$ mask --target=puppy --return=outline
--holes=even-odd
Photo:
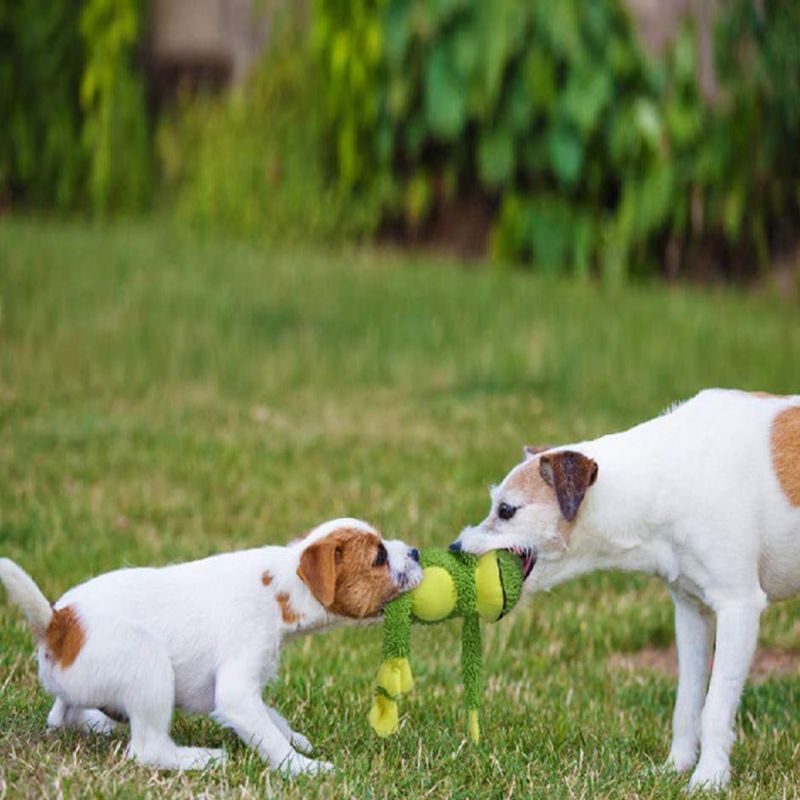
[[[398,541],[383,541],[377,530],[357,519],[339,519],[324,523],[288,547],[271,546],[219,555],[169,567],[125,569],[101,575],[68,591],[52,608],[28,575],[9,559],[0,559],[0,577],[12,601],[22,608],[36,637],[40,681],[56,699],[47,719],[50,728],[72,727],[106,734],[120,721],[130,721],[129,757],[161,769],[201,768],[224,756],[222,751],[175,745],[169,734],[173,708],[209,715],[232,729],[271,765],[293,775],[331,769],[331,764],[305,757],[312,745],[261,699],[263,687],[277,674],[281,644],[287,636],[332,627],[345,621],[377,618],[387,602],[420,582],[419,552]]]
[[[542,450],[526,447],[526,456],[492,492],[491,512],[479,526],[465,529],[452,547],[477,554],[504,547],[537,561],[525,585],[527,592],[545,589],[595,569],[637,570],[663,577],[674,600],[679,677],[668,766],[683,772],[696,765],[689,787],[722,788],[729,782],[729,754],[734,738],[735,713],[757,642],[760,615],[768,603],[800,592],[800,396],[779,397],[719,389],[705,391],[659,417],[627,431],[587,442]]]

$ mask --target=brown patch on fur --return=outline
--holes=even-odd
[[[547,485],[540,473],[538,459],[532,459],[519,467],[505,485],[506,490],[518,492],[524,496],[526,503],[540,503],[555,502],[555,495],[552,488]]]
[[[264,586],[270,586],[273,580],[272,576],[267,570],[262,574],[261,581]]]
[[[521,494],[526,504],[545,504],[554,506],[558,514],[557,530],[565,542],[569,541],[570,534],[575,522],[568,522],[561,514],[554,488],[547,484],[540,472],[540,458],[533,456],[519,466],[512,477],[505,484],[505,489]]]
[[[553,487],[563,516],[568,522],[572,522],[575,518],[588,488],[595,482],[598,472],[597,464],[590,458],[576,451],[559,451],[550,455],[543,455],[539,461],[539,469],[544,481]]]
[[[781,399],[785,397],[784,395],[779,395],[762,391],[754,391],[749,394],[755,397],[765,399]]]
[[[321,604],[332,613],[352,618],[364,618],[378,615],[386,603],[397,595],[397,589],[391,578],[388,562],[376,567],[375,562],[381,540],[378,535],[353,528],[341,528],[306,548],[301,557],[298,574]]]
[[[53,616],[47,629],[45,635],[46,646],[50,656],[64,668],[68,667],[74,662],[85,642],[86,635],[75,610],[71,605],[53,611]]]
[[[793,406],[782,411],[773,420],[771,430],[771,449],[773,468],[783,491],[793,507],[800,507],[800,406]]]
[[[289,594],[285,592],[276,594],[276,598],[281,610],[281,616],[284,623],[289,624],[296,624],[301,618],[292,607]]]

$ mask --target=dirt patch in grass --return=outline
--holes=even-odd
[[[657,648],[648,646],[636,653],[630,654],[615,653],[609,657],[608,664],[611,669],[620,669],[632,672],[646,670],[657,672],[672,677],[677,677],[677,654],[674,646],[667,648]],[[756,653],[750,672],[750,682],[760,683],[772,677],[793,676],[800,674],[800,653],[774,648],[761,648]]]

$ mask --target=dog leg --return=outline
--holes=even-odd
[[[730,776],[729,755],[735,737],[734,724],[736,711],[757,643],[760,615],[766,605],[766,598],[759,589],[751,602],[734,602],[721,604],[716,610],[717,622],[715,654],[711,680],[701,719],[701,755],[689,785],[690,790],[699,789],[718,789],[726,787]]]
[[[47,724],[48,730],[52,731],[63,728],[69,728],[88,733],[93,733],[103,735],[110,735],[118,724],[97,709],[86,709],[69,705],[60,698],[57,698],[48,715]]]
[[[92,633],[74,665],[59,674],[59,682],[74,711],[67,710],[64,716],[67,722],[89,726],[98,722],[102,713],[97,708],[106,706],[121,711],[130,720],[130,739],[127,755],[142,764],[162,769],[201,769],[225,757],[222,750],[178,746],[169,735],[175,695],[175,675],[168,653],[161,643],[140,628],[116,619],[107,618],[93,621]]]
[[[215,691],[216,708],[212,715],[220,724],[232,728],[247,745],[253,747],[271,767],[285,772],[292,776],[304,773],[310,774],[329,770],[333,768],[332,764],[307,758],[294,750],[278,726],[261,698],[261,688],[255,676],[259,671],[237,663],[222,666],[217,676]]]
[[[54,731],[66,727],[66,718],[69,707],[67,703],[59,697],[55,701],[47,717],[47,727],[48,731]]]
[[[696,764],[701,730],[701,716],[709,678],[713,622],[711,612],[677,592],[672,592],[675,609],[675,631],[679,668],[678,686],[673,719],[673,738],[670,752],[665,767],[681,772],[688,770]]]
[[[131,739],[127,754],[144,765],[166,770],[186,770],[203,769],[215,762],[225,760],[224,750],[178,746],[170,737],[169,732],[173,712],[174,682],[171,666],[168,661],[159,665],[160,670],[151,667],[148,672],[146,684],[138,688],[136,699],[126,699],[125,708],[130,720]]]
[[[274,708],[267,706],[267,711],[278,729],[294,748],[302,752],[307,755],[313,751],[313,746],[307,738],[293,729],[283,715]]]

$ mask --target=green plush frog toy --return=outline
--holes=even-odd
[[[420,563],[423,569],[423,579],[417,587],[387,604],[384,610],[384,628],[383,663],[378,673],[374,701],[369,716],[370,725],[380,736],[389,736],[398,729],[398,698],[412,688],[413,682],[409,660],[411,623],[434,624],[458,617],[463,618],[461,663],[471,740],[478,743],[480,735],[478,716],[483,684],[480,621],[496,622],[515,606],[521,594],[522,584],[533,566],[534,558],[529,554],[516,555],[504,550],[492,551],[479,557],[461,552],[452,552],[437,547],[420,551]]]

